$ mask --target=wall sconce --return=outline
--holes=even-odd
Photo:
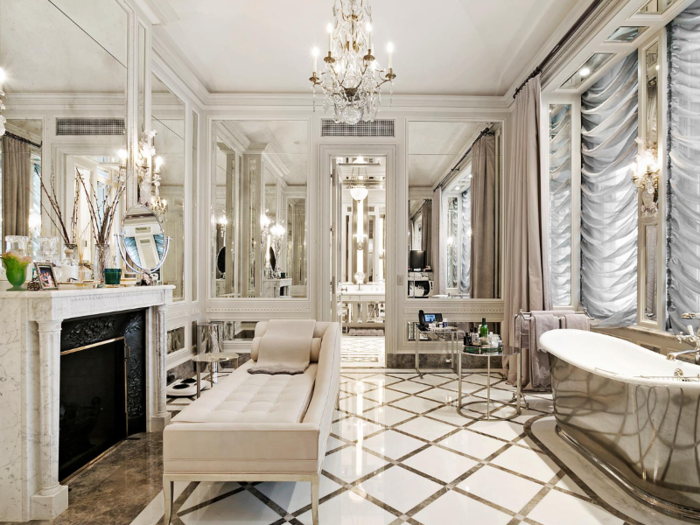
[[[636,164],[632,166],[633,172],[633,181],[639,192],[641,197],[640,209],[644,217],[654,216],[658,214],[658,188],[660,168],[658,157],[658,147],[656,143],[652,145],[643,147],[637,157]],[[637,143],[641,145],[641,141],[637,138]]]

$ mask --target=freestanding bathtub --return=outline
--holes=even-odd
[[[700,520],[700,367],[686,362],[668,360],[663,356],[631,343],[602,334],[573,330],[556,330],[545,333],[540,339],[541,346],[549,353],[557,432],[566,441],[634,497],[666,514],[687,519]]]

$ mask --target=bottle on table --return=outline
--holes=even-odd
[[[488,326],[486,322],[486,318],[482,318],[482,322],[480,326],[479,327],[479,334],[480,342],[483,344],[488,342],[488,337],[489,331]]]

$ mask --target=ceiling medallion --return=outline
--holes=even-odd
[[[388,45],[388,65],[386,69],[381,68],[373,54],[373,43],[371,9],[366,0],[335,0],[333,11],[335,24],[328,24],[328,53],[324,59],[325,67],[319,77],[318,66],[319,48],[313,48],[313,74],[311,78],[315,106],[316,86],[320,86],[324,94],[324,111],[328,113],[333,112],[335,122],[353,125],[361,121],[371,122],[375,119],[381,104],[381,88],[384,83],[390,82],[390,95],[393,95],[394,73],[392,67],[393,45]]]

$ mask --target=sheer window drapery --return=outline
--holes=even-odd
[[[683,312],[700,312],[700,2],[695,2],[675,19],[670,26],[669,65],[669,106],[668,217],[667,237],[668,261],[668,328],[676,332],[684,331],[689,321],[680,319]]]
[[[638,60],[636,51],[613,67],[583,95],[581,101],[582,137],[581,208],[581,299],[589,314],[599,321],[599,326],[615,327],[632,325],[636,321],[637,289],[638,194],[632,179],[632,169],[638,150],[636,142],[638,135]]]
[[[550,261],[552,302],[554,306],[570,306],[572,299],[571,279],[572,231],[571,225],[572,197],[571,177],[572,173],[572,151],[571,104],[550,105],[549,172],[550,236]]]
[[[461,241],[461,264],[460,287],[460,293],[465,294],[470,293],[470,271],[471,253],[472,249],[471,242],[471,186],[461,194],[461,228],[462,232]]]

